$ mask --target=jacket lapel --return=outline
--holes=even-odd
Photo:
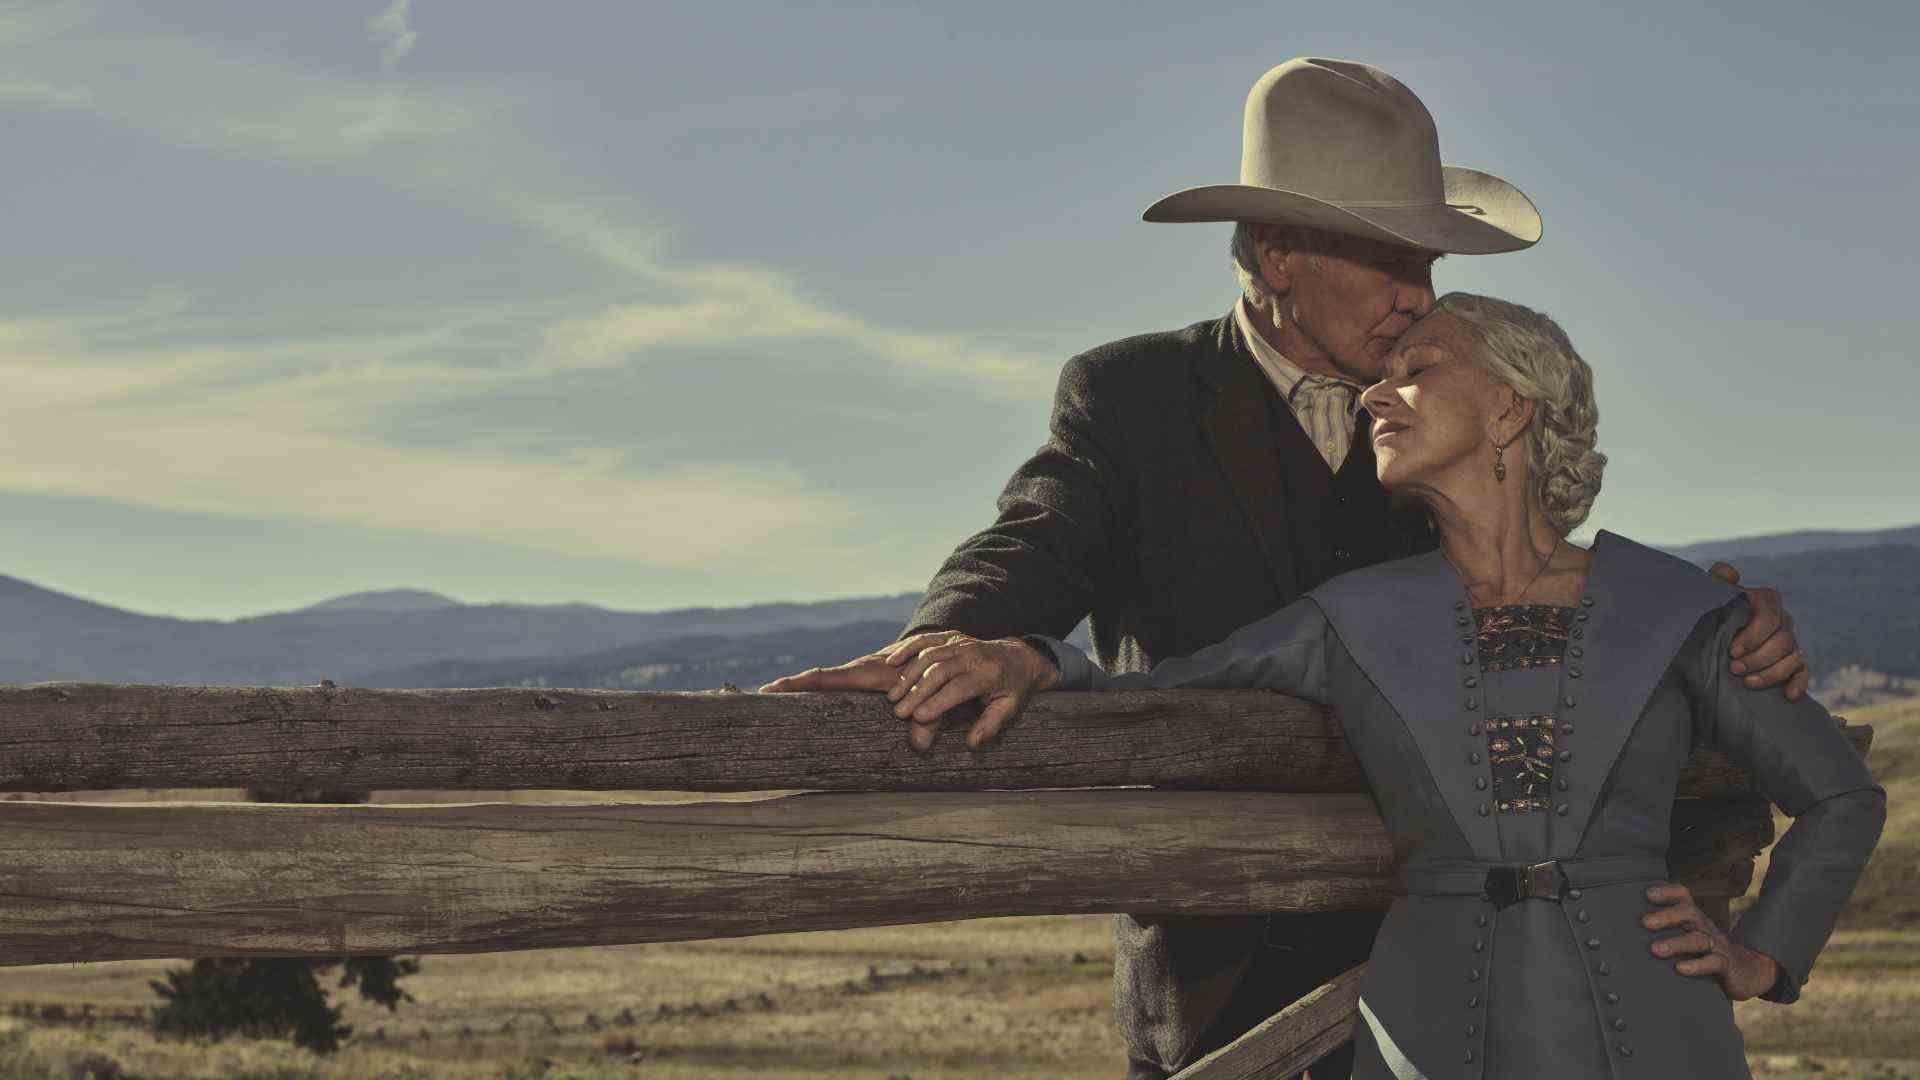
[[[1563,720],[1577,720],[1578,736],[1566,742],[1574,757],[1562,766],[1571,785],[1563,797],[1569,814],[1554,823],[1553,853],[1558,859],[1575,856],[1607,779],[1656,686],[1700,618],[1739,596],[1740,592],[1681,559],[1644,546],[1603,529],[1593,543],[1594,558],[1574,630],[1581,635],[1569,641],[1557,711]]]
[[[1478,658],[1463,586],[1437,550],[1335,577],[1310,592],[1350,654],[1398,717],[1418,749],[1432,783],[1476,858],[1497,859],[1501,855],[1497,823],[1480,809],[1491,804],[1491,793],[1475,785],[1489,776],[1488,766],[1468,757],[1476,749],[1484,753],[1485,739],[1468,728],[1484,718],[1477,684]]]
[[[1263,375],[1230,312],[1217,329],[1214,350],[1198,359],[1194,370],[1211,391],[1200,404],[1199,426],[1234,495],[1244,523],[1258,544],[1270,582],[1282,597],[1298,595],[1285,510],[1290,495],[1268,409]]]

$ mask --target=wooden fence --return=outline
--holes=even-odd
[[[0,792],[239,787],[255,782],[347,789],[787,791],[773,798],[674,805],[572,804],[355,805],[0,802],[0,965],[221,955],[318,956],[467,952],[693,939],[1010,915],[1098,912],[1235,914],[1385,907],[1392,855],[1356,762],[1324,709],[1263,690],[1041,694],[995,748],[972,752],[954,730],[919,754],[879,694],[678,693],[507,689],[376,691],[325,685],[294,688],[40,684],[0,688]],[[1748,774],[1718,754],[1698,751],[1683,775],[1674,819],[1673,874],[1720,911],[1751,882],[1752,858],[1774,835],[1768,808]],[[1313,1019],[1323,1033],[1343,987],[1331,984]],[[1871,728],[1847,728],[1864,754]]]

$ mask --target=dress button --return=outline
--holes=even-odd
[[[1581,605],[1584,607],[1592,607],[1594,604],[1594,599],[1589,595],[1581,597]]]
[[[1475,644],[1476,640],[1475,636],[1471,634],[1464,634],[1459,638],[1462,644],[1472,645]]]
[[[1488,804],[1484,803],[1477,804],[1477,812],[1478,816],[1485,817],[1489,816],[1490,812]]]
[[[1475,953],[1483,952],[1486,944],[1484,939],[1475,941],[1473,949]]]
[[[1467,978],[1469,982],[1476,982],[1480,979],[1481,973],[1478,968],[1470,968],[1467,974]]]
[[[1468,1024],[1465,1029],[1466,1035],[1471,1037],[1477,1034],[1478,1030],[1477,1025],[1473,1024]]]
[[[1584,631],[1582,627],[1576,626],[1571,630],[1571,638],[1579,639],[1584,637]]]
[[[1477,777],[1475,780],[1475,786],[1476,790],[1486,790],[1488,786],[1488,780],[1484,777]]]
[[[1479,736],[1482,732],[1481,724],[1475,723],[1468,726],[1467,733],[1472,736]]]
[[[1576,620],[1584,622],[1589,619],[1589,613],[1585,611],[1576,612]]]
[[[1571,735],[1574,731],[1574,725],[1571,723],[1563,723],[1561,729],[1561,734]]]
[[[1569,695],[1564,698],[1564,705],[1569,708],[1573,708],[1577,706],[1577,699],[1571,695]]]
[[[1463,614],[1456,616],[1456,624],[1463,627],[1469,624],[1469,617]]]
[[[1345,560],[1349,558],[1349,552],[1343,548],[1336,548],[1333,554],[1337,560]]]
[[[1475,655],[1470,651],[1464,651],[1461,656],[1461,663],[1464,665],[1472,665],[1475,661]]]
[[[1585,943],[1586,947],[1590,950],[1596,950],[1600,947],[1601,943],[1598,938],[1588,938]]]
[[[1461,611],[1465,609],[1467,603],[1463,600],[1456,600],[1453,605],[1453,609],[1456,611]]]
[[[1571,760],[1572,755],[1571,750],[1561,750],[1558,756],[1560,761],[1567,762]]]
[[[1478,702],[1476,697],[1470,696],[1465,699],[1465,707],[1469,710],[1476,710],[1478,707]]]
[[[1567,894],[1569,898],[1577,901],[1583,897],[1583,890],[1576,888],[1570,890]]]
[[[1570,655],[1576,658],[1582,657],[1584,654],[1583,647],[1575,645],[1577,646],[1571,646],[1568,651]]]
[[[1576,665],[1568,667],[1567,673],[1570,678],[1579,678],[1582,674],[1582,669]]]
[[[1488,919],[1485,914],[1476,915],[1475,925],[1483,928],[1488,925]]]
[[[1468,759],[1470,764],[1479,764],[1481,760],[1481,755],[1476,751],[1469,753]]]
[[[1469,1049],[1465,1051],[1464,1061],[1471,1064],[1474,1060],[1473,1050]]]
[[[1618,1047],[1619,1054],[1624,1057],[1631,1057],[1634,1053],[1631,1047],[1625,1044],[1620,1044]]]
[[[1556,779],[1556,786],[1559,790],[1564,791],[1568,790],[1569,782],[1563,777]]]
[[[1596,971],[1601,975],[1610,975],[1612,970],[1609,963],[1605,961],[1601,961],[1597,966]]]
[[[1617,1031],[1625,1031],[1628,1025],[1624,1018],[1615,1018],[1612,1022],[1612,1027]]]
[[[1479,680],[1477,676],[1473,675],[1469,675],[1462,681],[1465,688],[1473,688],[1477,687]]]
[[[1610,1005],[1619,1003],[1620,998],[1617,992],[1608,991],[1604,996],[1605,1002]]]
[[[1584,909],[1577,911],[1575,916],[1576,920],[1583,924],[1589,922],[1590,918],[1589,912]]]
[[[1570,813],[1570,806],[1566,803],[1561,803],[1556,808],[1556,812],[1558,816],[1565,817]]]

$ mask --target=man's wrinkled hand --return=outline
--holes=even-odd
[[[888,658],[910,642],[923,641],[927,644],[937,644],[952,638],[963,636],[953,631],[935,631],[898,642],[843,664],[825,668],[815,667],[799,673],[778,678],[760,687],[758,692],[767,693],[825,691],[887,691],[895,685],[899,675],[897,667],[888,663]]]
[[[898,674],[887,694],[897,717],[911,722],[910,741],[917,751],[930,749],[935,741],[941,716],[956,705],[979,698],[985,706],[969,730],[966,742],[976,750],[990,741],[1015,718],[1033,693],[1050,688],[1058,681],[1058,670],[1048,658],[1017,637],[985,641],[960,634],[933,641],[934,635],[922,635],[897,644],[886,660]]]
[[[1743,588],[1751,602],[1752,617],[1732,641],[1730,671],[1742,676],[1745,686],[1757,689],[1781,686],[1788,700],[1799,700],[1806,691],[1810,678],[1791,615],[1787,613],[1777,590],[1769,587]],[[1709,572],[1727,584],[1739,585],[1740,576],[1735,568],[1723,562],[1716,562]]]

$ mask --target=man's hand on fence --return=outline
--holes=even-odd
[[[968,745],[978,750],[1015,718],[1033,693],[1052,687],[1060,674],[1051,660],[1017,637],[987,641],[946,632],[914,636],[897,644],[886,657],[886,663],[899,673],[887,697],[895,703],[895,716],[911,721],[910,742],[919,751],[933,747],[941,715],[955,705],[978,698],[985,706],[967,734]]]
[[[768,693],[814,691],[886,691],[894,687],[899,677],[898,667],[888,663],[887,658],[907,643],[903,640],[838,666],[826,668],[812,668],[800,673],[781,677],[760,687],[759,692]],[[936,631],[906,640],[914,641],[924,638],[936,644],[948,639],[964,637],[956,631]]]

